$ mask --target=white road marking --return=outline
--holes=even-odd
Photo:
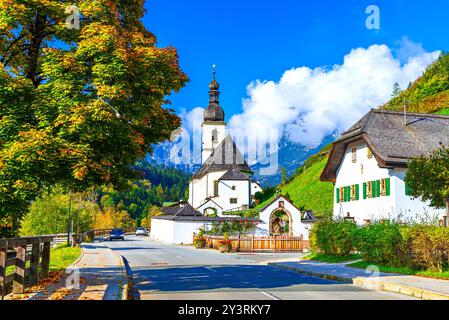
[[[209,267],[205,267],[205,269],[207,269],[216,273],[218,271],[214,269]]]
[[[263,291],[259,289],[257,289],[259,292],[270,298],[274,300],[281,300],[281,299],[267,292]]]
[[[177,258],[182,260],[186,260],[186,258],[180,256],[176,256]]]

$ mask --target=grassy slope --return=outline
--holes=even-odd
[[[327,162],[327,157],[324,158],[313,164],[298,175],[291,181],[281,188],[283,194],[288,194],[295,205],[306,210],[313,210],[316,216],[331,215],[333,203],[333,183],[321,182],[319,178]]]

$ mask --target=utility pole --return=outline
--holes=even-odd
[[[72,192],[70,189],[69,193],[69,197],[68,212],[67,232],[67,246],[70,246],[70,240],[71,226],[72,228],[71,221],[71,216],[72,198]]]
[[[405,98],[404,99],[404,126],[407,126],[407,102]]]

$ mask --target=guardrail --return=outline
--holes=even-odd
[[[12,283],[12,293],[24,293],[26,288],[35,284],[42,278],[47,278],[49,274],[50,258],[50,253],[51,243],[55,236],[47,236],[29,237],[9,239],[0,239],[0,294],[2,299],[6,292],[6,288]],[[13,272],[7,272],[13,269]],[[10,254],[12,252],[12,258]]]
[[[97,237],[103,236],[107,236],[111,233],[112,229],[94,229],[78,235],[74,234],[73,237],[74,238],[73,243],[79,244],[80,243],[93,240]],[[133,233],[136,231],[136,227],[131,227],[127,228],[120,228],[124,231],[125,235],[127,233]]]

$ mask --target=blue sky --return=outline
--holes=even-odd
[[[217,64],[217,76],[222,90],[221,103],[226,112],[227,119],[233,114],[242,112],[242,99],[247,97],[246,86],[255,79],[278,81],[286,70],[302,66],[312,68],[343,63],[343,57],[353,49],[359,47],[366,48],[373,44],[387,44],[395,54],[399,46],[398,41],[405,37],[416,43],[420,43],[426,51],[443,50],[449,49],[449,37],[447,37],[447,19],[449,12],[449,1],[433,0],[429,1],[379,0],[370,1],[356,0],[335,1],[331,0],[303,1],[295,0],[260,1],[246,0],[206,1],[199,0],[147,0],[145,5],[147,12],[143,20],[146,27],[156,35],[160,46],[172,45],[178,49],[180,57],[180,64],[191,80],[181,92],[171,97],[174,108],[179,111],[182,107],[188,110],[198,106],[208,106],[207,86],[211,76],[211,64]],[[380,10],[380,30],[368,30],[365,26],[365,21],[368,16],[364,11],[369,4],[376,4]]]

